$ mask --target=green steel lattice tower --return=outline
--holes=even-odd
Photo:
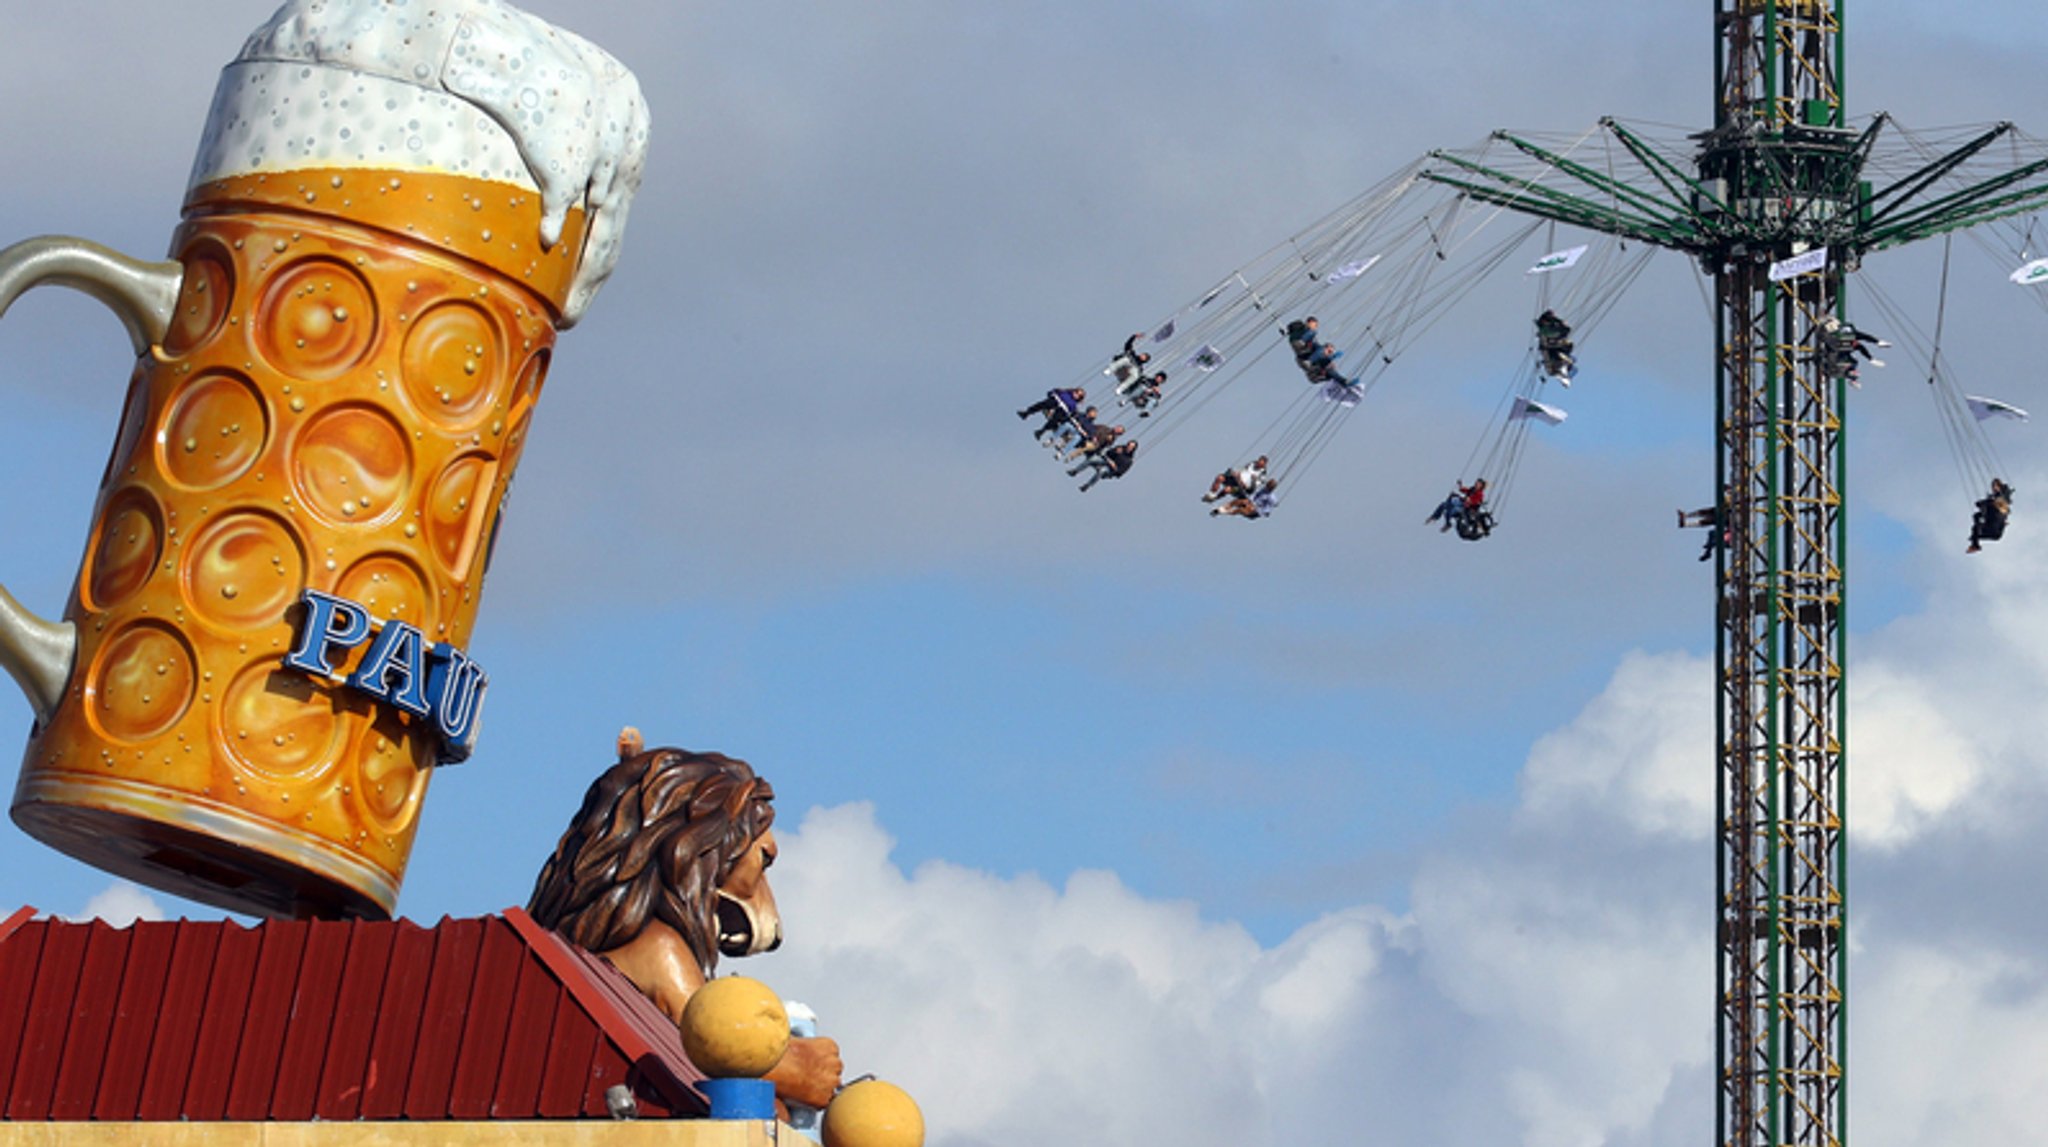
[[[1845,314],[1845,284],[1867,253],[2048,206],[2047,160],[2021,164],[1971,182],[1957,173],[2012,126],[2000,125],[1878,187],[1867,178],[1866,164],[1886,119],[1852,131],[1843,113],[1844,0],[1715,0],[1715,119],[1690,156],[1673,157],[1612,119],[1600,124],[1639,164],[1639,185],[1506,133],[1495,134],[1537,165],[1536,177],[1440,151],[1422,175],[1484,203],[1687,252],[1712,279],[1716,316],[1718,503],[1726,538],[1717,569],[1718,1142],[1733,1147],[1840,1147],[1847,1122],[1845,532],[1844,384],[1817,354],[1825,321]],[[1773,279],[1772,266],[1826,248],[1825,263],[1807,273]]]
[[[1846,1132],[1845,770],[1843,383],[1809,360],[1818,320],[1841,306],[1844,270],[1853,257],[1842,223],[1859,215],[1861,142],[1843,131],[1840,12],[1812,2],[1784,4],[1734,0],[1717,10],[1716,123],[1699,156],[1699,177],[1736,218],[1753,220],[1752,238],[1768,257],[1799,243],[1848,247],[1820,275],[1774,284],[1751,243],[1733,242],[1712,251],[1717,301],[1719,483],[1728,532],[1719,599],[1718,970],[1719,1142],[1730,1144],[1838,1144]]]

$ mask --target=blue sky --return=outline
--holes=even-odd
[[[1670,516],[1711,496],[1709,325],[1684,261],[1659,262],[1584,352],[1570,422],[1532,445],[1509,528],[1477,547],[1446,540],[1420,521],[1464,460],[1526,336],[1525,298],[1459,314],[1378,389],[1281,515],[1257,524],[1207,519],[1195,498],[1265,422],[1219,408],[1120,481],[1079,496],[1010,415],[1249,259],[1434,146],[1465,146],[1498,125],[1578,132],[1604,114],[1690,125],[1708,116],[1708,5],[1555,5],[906,3],[860,12],[731,4],[528,4],[613,51],[638,73],[654,111],[654,147],[617,275],[559,347],[475,630],[493,684],[476,758],[434,780],[399,908],[422,919],[518,904],[623,723],[660,742],[747,758],[775,783],[788,842],[778,874],[791,942],[763,974],[816,1004],[854,1066],[904,1080],[925,1103],[939,1144],[1068,1142],[1036,1096],[1055,1086],[1105,1142],[1159,1130],[1187,1142],[1262,1142],[1367,1116],[1394,1142],[1653,1143],[1700,1135],[1711,1112],[1710,575]],[[2026,510],[2047,472],[2026,429],[1999,439],[2022,493],[2012,538],[1976,560],[1961,555],[1968,510],[1913,369],[1901,361],[1853,397],[1855,628],[1860,847],[1859,1105],[1871,1141],[1948,1143],[2039,1124],[2047,970],[2032,887],[1983,873],[2035,871],[2048,810],[2039,710],[2048,622]],[[150,258],[164,251],[216,73],[270,5],[0,4],[0,115],[9,157],[0,239],[71,232]],[[30,606],[55,613],[75,571],[129,360],[118,326],[82,295],[41,290],[0,319],[0,489],[10,489],[0,579]],[[1857,9],[1850,104],[1922,125],[2043,117],[2039,14],[2014,4]],[[1951,350],[1976,387],[2042,411],[2041,316],[1980,257],[1951,305]],[[111,881],[9,830],[0,831],[0,901],[80,913]],[[1887,291],[1930,308],[1930,263],[1884,255]],[[1072,1049],[1060,1024],[1120,1024],[1111,1052]],[[1915,1065],[1899,1039],[1938,1030],[1954,1047]],[[27,704],[0,702],[0,745],[26,740]],[[1436,1123],[1402,1107],[1414,1093],[1438,1099]],[[151,911],[209,914],[159,894]],[[1938,907],[1939,937],[1910,925]]]

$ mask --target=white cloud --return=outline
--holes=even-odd
[[[1853,830],[1858,846],[1897,849],[1957,806],[1985,777],[1982,744],[1966,735],[1948,715],[1961,700],[1945,696],[1954,690],[1940,680],[1882,660],[1856,667],[1851,696],[1853,718],[1852,783]]]
[[[160,921],[166,918],[166,913],[159,903],[139,887],[125,881],[117,881],[89,899],[80,912],[65,919],[82,922],[98,919],[116,927],[123,927],[136,921]]]
[[[1273,947],[1262,947],[1236,925],[1201,919],[1190,904],[1146,900],[1109,873],[1080,872],[1058,888],[1030,875],[1006,879],[934,862],[906,875],[888,860],[891,843],[865,804],[812,812],[785,840],[778,892],[793,933],[788,950],[757,962],[750,972],[815,1005],[856,1072],[873,1070],[904,1085],[925,1104],[935,1144],[1100,1142],[1273,1143],[1327,1132],[1334,1123],[1370,1122],[1393,1141],[1428,1140],[1448,1129],[1499,1136],[1525,1125],[1536,1142],[1572,1142],[1572,1128],[1645,1121],[1656,1108],[1676,1056],[1669,1046],[1701,1031],[1706,1017],[1664,981],[1705,982],[1705,946],[1691,943],[1679,910],[1642,935],[1622,909],[1603,920],[1584,903],[1536,894],[1545,876],[1524,887],[1495,883],[1492,872],[1455,866],[1430,881],[1412,918],[1367,905],[1324,916]],[[1597,1030],[1601,1016],[1657,1033],[1637,1039]],[[1614,1093],[1587,1105],[1587,1084],[1597,1077]]]
[[[1705,840],[1712,830],[1713,772],[1713,668],[1710,660],[1673,653],[1653,655],[1636,652],[1624,658],[1604,692],[1569,724],[1536,741],[1523,776],[1523,803],[1517,815],[1524,823],[1551,820],[1574,810],[1603,809],[1620,816],[1632,831],[1646,835]]]
[[[1185,902],[1148,899],[1111,872],[1078,871],[1062,884],[932,862],[906,873],[867,804],[814,811],[787,834],[778,885],[793,940],[755,973],[815,1005],[856,1072],[873,1070],[906,1086],[926,1105],[934,1146],[1139,1141],[1257,1145],[1369,1132],[1379,1143],[1497,1141],[1543,1147],[1647,1144],[1705,1132],[1713,1113],[1712,664],[1683,652],[1626,655],[1598,696],[1530,749],[1517,805],[1429,844],[1400,912],[1366,903],[1328,914],[1271,946]],[[1864,873],[1854,928],[1853,1125],[1866,1147],[2011,1139],[2048,1121],[2048,964],[2039,953],[2038,911],[1943,881],[2040,860],[2048,762],[2031,702],[2048,684],[2037,635],[2048,629],[2048,596],[2011,577],[2034,543],[2015,538],[1996,567],[1973,565],[1936,581],[1924,610],[1858,639],[1851,819]],[[1996,826],[1997,857],[1983,861],[1983,825]]]
[[[1958,1144],[2034,1140],[2048,1121],[2048,966],[2039,955],[1899,935],[1884,949],[1871,951],[1858,978],[1858,992],[1881,1006],[1858,1008],[1852,1015],[1853,1125],[1886,1143]]]
[[[1276,948],[1264,949],[1237,925],[1202,920],[1190,903],[1147,900],[1105,872],[1079,872],[1058,888],[1030,874],[1007,879],[935,862],[906,875],[888,860],[889,841],[865,804],[812,812],[785,840],[777,892],[793,934],[787,951],[758,961],[754,973],[818,1008],[824,1030],[843,1039],[850,1072],[875,1071],[904,1085],[925,1104],[936,1144],[1089,1141],[1267,1142],[1289,1125],[1305,1129],[1330,1112],[1314,1085],[1332,1070],[1331,1051],[1368,1035],[1385,1001],[1384,957],[1404,946],[1406,926],[1388,913],[1364,907],[1316,921]]]

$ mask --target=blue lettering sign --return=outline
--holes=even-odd
[[[427,723],[435,739],[437,764],[467,760],[474,748],[488,678],[482,667],[447,642],[430,645],[419,628],[395,619],[378,623],[364,605],[310,588],[302,593],[303,613],[294,646],[282,660],[285,667],[330,680],[349,651],[368,643],[362,663],[342,681],[346,686]]]
[[[305,610],[295,647],[283,660],[287,667],[318,676],[329,676],[339,657],[368,638],[372,629],[372,619],[367,609],[349,600],[310,589],[304,592],[301,600]]]
[[[393,620],[383,626],[356,672],[347,679],[348,686],[422,718],[429,716],[423,634],[415,627]]]
[[[479,728],[481,707],[488,681],[483,669],[459,650],[443,642],[434,646],[430,682],[433,717],[447,759],[459,761],[469,757]]]

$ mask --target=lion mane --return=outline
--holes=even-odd
[[[718,754],[663,748],[627,755],[590,786],[579,811],[539,874],[527,911],[533,919],[587,950],[602,953],[632,942],[653,918],[677,931],[708,979],[718,960],[717,890],[749,847],[774,821],[773,790],[747,763]]]

